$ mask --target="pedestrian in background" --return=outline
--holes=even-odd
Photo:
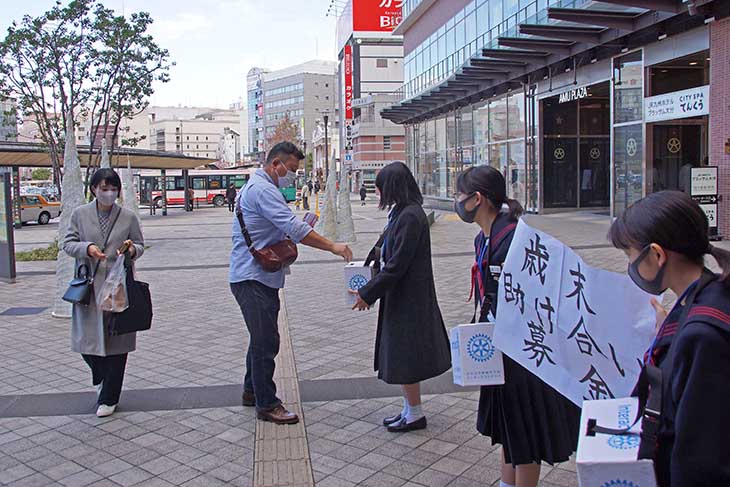
[[[187,192],[187,198],[189,206],[189,211],[193,211],[194,207],[195,197],[195,193],[193,188],[189,188]]]
[[[117,336],[110,335],[108,330],[110,314],[99,309],[95,294],[100,292],[106,278],[107,270],[111,269],[119,256],[117,251],[125,242],[129,244],[128,254],[135,261],[144,253],[144,243],[138,217],[131,211],[115,204],[121,189],[121,181],[116,172],[108,167],[95,172],[90,181],[91,192],[96,197],[92,202],[75,209],[71,217],[71,223],[62,244],[62,250],[75,259],[76,268],[85,264],[91,274],[98,264],[98,269],[93,278],[93,288],[88,305],[75,304],[72,311],[71,350],[80,353],[92,371],[92,383],[97,389],[97,417],[105,417],[114,413],[118,404],[122,388],[128,353],[136,349],[136,333],[130,333]]]
[[[367,197],[367,189],[364,183],[365,182],[363,182],[360,188],[359,192],[361,200],[361,206],[365,206],[365,201]]]
[[[314,190],[315,194],[318,194],[321,190],[321,186],[319,181],[316,181],[314,184]]]
[[[349,291],[358,297],[353,309],[365,310],[380,299],[375,350],[374,367],[380,379],[387,383],[401,385],[404,397],[403,408],[400,414],[384,419],[383,424],[392,432],[404,432],[427,428],[427,422],[421,403],[420,382],[439,375],[450,369],[451,362],[449,341],[437,300],[432,267],[430,229],[428,220],[422,207],[423,199],[414,177],[406,165],[395,161],[382,169],[376,179],[376,186],[380,194],[380,210],[390,209],[388,224],[383,234],[381,247],[384,265],[381,271],[365,286],[358,291]]]
[[[579,408],[539,378],[504,354],[505,385],[481,387],[477,423],[477,429],[481,434],[491,437],[492,444],[502,444],[503,459],[500,487],[537,487],[542,461],[552,464],[567,461],[577,446],[580,412]],[[454,210],[465,223],[477,223],[482,228],[474,243],[476,256],[471,275],[480,322],[494,321],[497,311],[500,272],[493,270],[502,268],[513,238],[515,229],[522,211],[520,203],[507,197],[505,177],[498,170],[490,166],[476,166],[458,175]]]
[[[305,184],[302,188],[301,193],[302,197],[302,201],[304,210],[308,210],[310,209],[309,204],[309,199],[310,191],[309,186]]]
[[[284,285],[288,268],[268,273],[251,252],[242,233],[242,229],[237,215],[233,223],[233,245],[230,261],[229,280],[232,293],[240,307],[250,336],[242,400],[243,406],[256,406],[257,418],[279,424],[294,424],[300,420],[295,413],[287,411],[276,394],[277,389],[273,379],[275,367],[275,359],[279,351],[280,339],[278,328],[278,318],[280,306],[279,291]],[[291,142],[280,142],[271,149],[262,168],[257,169],[238,197],[236,212],[240,210],[242,220],[256,250],[268,247],[287,239],[343,257],[347,261],[352,260],[352,252],[347,245],[333,242],[314,232],[311,226],[295,216],[279,189],[289,187],[293,182],[304,154]]]
[[[609,238],[614,246],[624,251],[629,259],[628,276],[645,292],[658,296],[670,288],[679,298],[669,314],[656,299],[652,300],[657,316],[658,334],[645,357],[645,368],[661,370],[661,391],[650,390],[652,395],[661,392],[661,413],[657,437],[641,439],[657,446],[653,459],[659,487],[702,487],[730,485],[730,450],[727,445],[730,434],[730,413],[727,388],[730,378],[730,253],[711,244],[708,239],[708,219],[698,203],[685,193],[677,191],[663,191],[651,194],[633,204],[614,221],[609,232]],[[723,271],[717,276],[705,267],[704,260],[707,255],[714,257]]]
[[[235,201],[237,194],[234,183],[230,183],[226,191],[225,195],[228,205],[229,212],[233,212],[235,205]]]

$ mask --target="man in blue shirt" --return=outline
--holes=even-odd
[[[249,251],[237,218],[233,219],[233,245],[230,262],[229,279],[231,289],[242,311],[250,336],[242,401],[244,406],[256,406],[258,418],[280,424],[296,424],[299,420],[297,415],[286,410],[276,395],[276,386],[274,382],[275,358],[279,351],[280,339],[278,329],[278,316],[280,307],[279,289],[283,288],[288,268],[275,272],[266,272]],[[278,188],[291,186],[304,154],[291,142],[281,142],[271,149],[262,168],[258,169],[241,191],[236,202],[237,208],[241,210],[244,222],[255,248],[259,249],[270,246],[287,238],[293,241],[343,257],[346,262],[352,260],[352,251],[346,244],[335,243],[313,231],[309,225],[296,217],[289,207]]]

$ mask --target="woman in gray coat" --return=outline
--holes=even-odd
[[[80,353],[91,369],[93,385],[97,387],[98,401],[97,417],[105,417],[114,413],[120,397],[128,353],[136,349],[136,333],[114,336],[108,335],[108,313],[99,310],[95,295],[100,292],[109,271],[119,257],[118,250],[126,241],[129,245],[128,254],[135,260],[144,253],[144,245],[139,220],[134,213],[115,204],[121,188],[120,177],[112,169],[100,169],[91,178],[91,188],[96,200],[74,210],[69,228],[62,244],[62,249],[76,260],[76,268],[85,263],[91,274],[99,263],[94,280],[94,289],[89,305],[73,305],[71,341],[72,351]],[[108,243],[104,245],[108,235]]]

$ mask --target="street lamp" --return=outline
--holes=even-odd
[[[328,128],[329,110],[325,108],[322,112],[323,114],[324,126],[325,148],[325,154],[326,176],[327,180],[329,176],[329,165],[328,158],[329,160],[328,147]]]

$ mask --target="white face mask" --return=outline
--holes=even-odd
[[[285,166],[284,166],[287,171],[285,176],[278,175],[277,171],[278,179],[277,186],[280,188],[286,188],[292,185],[296,178],[296,174]]]
[[[116,201],[118,197],[118,190],[108,190],[104,191],[98,190],[96,192],[96,198],[98,202],[105,206],[109,206],[113,205]]]

